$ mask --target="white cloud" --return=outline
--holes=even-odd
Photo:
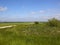
[[[36,12],[32,12],[32,14],[36,14]]]
[[[56,14],[54,17],[60,20],[60,14]]]
[[[46,12],[44,10],[40,10],[40,13],[44,14]]]
[[[43,16],[43,18],[49,20],[47,19],[55,18],[59,20],[60,20],[60,14],[57,14],[55,15]]]
[[[6,11],[7,9],[7,7],[0,7],[0,11]]]
[[[30,13],[33,14],[44,14],[45,12],[45,10],[39,10],[41,11],[34,12],[34,11]]]

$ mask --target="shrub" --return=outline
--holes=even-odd
[[[47,21],[49,22],[47,24],[52,27],[56,27],[59,26],[59,20],[58,20],[54,18],[51,19]]]
[[[36,21],[36,22],[33,23],[38,24],[40,23]]]

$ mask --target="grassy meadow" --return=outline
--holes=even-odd
[[[60,27],[51,27],[46,25],[46,23],[42,23],[36,24],[32,23],[28,23],[24,22],[26,23],[0,23],[0,27],[3,26],[12,25],[16,25],[16,26],[9,28],[0,29],[0,45],[60,45]]]

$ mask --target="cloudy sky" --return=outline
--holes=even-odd
[[[60,19],[60,0],[0,0],[0,21],[46,21],[51,18],[56,17],[54,18]]]

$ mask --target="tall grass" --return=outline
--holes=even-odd
[[[42,23],[37,25],[33,24],[15,24],[18,26],[10,28],[0,29],[0,45],[60,45],[60,32],[57,31],[60,31],[60,28],[58,27],[50,27],[45,25],[47,24]]]

